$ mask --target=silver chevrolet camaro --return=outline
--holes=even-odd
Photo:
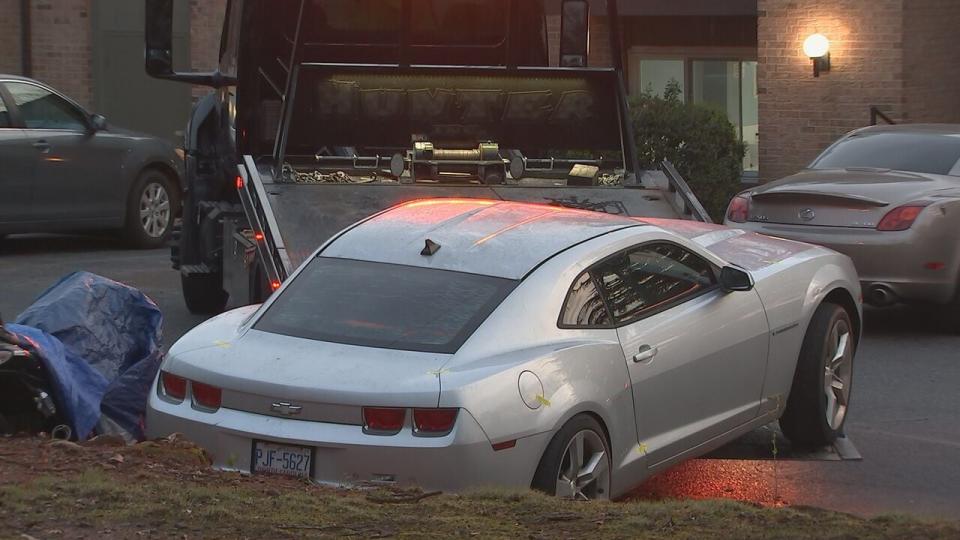
[[[264,304],[228,312],[193,329],[170,349],[149,399],[147,430],[152,438],[179,432],[207,449],[220,469],[299,476],[332,485],[394,484],[444,490],[489,486],[531,487],[563,497],[589,499],[621,496],[648,476],[679,461],[706,453],[778,417],[786,435],[799,445],[825,445],[840,434],[849,405],[853,363],[861,326],[861,290],[850,258],[824,248],[703,223],[633,218],[541,205],[466,199],[434,199],[407,203],[370,217],[328,241]]]

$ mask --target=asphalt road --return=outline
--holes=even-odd
[[[866,515],[896,512],[957,519],[960,508],[960,337],[947,334],[937,322],[936,309],[868,310],[866,335],[857,356],[852,403],[845,431],[862,455],[863,461],[782,461],[694,460],[666,472],[637,491],[637,496],[657,495],[740,498],[764,503],[777,502],[811,505]],[[158,303],[165,315],[165,342],[167,346],[204,319],[188,313],[180,296],[178,275],[170,269],[166,250],[132,252],[111,237],[20,236],[0,242],[0,313],[10,321],[42,292],[61,277],[73,271],[86,270],[138,287]]]

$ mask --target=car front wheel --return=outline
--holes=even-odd
[[[582,414],[572,419],[554,436],[543,455],[533,480],[532,488],[562,498],[580,500],[594,500],[609,499],[611,473],[610,451],[603,430],[597,420],[588,415]]]
[[[842,432],[850,401],[856,338],[849,313],[843,307],[830,303],[823,303],[815,312],[802,345],[789,398],[780,421],[781,429],[792,443],[802,446],[822,446],[832,443]]]
[[[179,210],[179,196],[168,177],[160,171],[149,170],[142,172],[135,184],[128,202],[126,230],[126,235],[133,245],[139,248],[150,249],[162,247],[168,239],[173,228],[174,221]]]

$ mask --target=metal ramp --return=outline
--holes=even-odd
[[[703,459],[758,460],[828,461],[858,461],[863,459],[851,440],[845,436],[838,438],[833,445],[817,448],[808,448],[794,447],[781,432],[776,422],[774,422],[750,432],[739,439],[704,456]]]
[[[287,276],[325,241],[343,229],[358,221],[385,209],[410,200],[439,197],[481,198],[543,203],[600,211],[623,215],[668,218],[676,218],[677,214],[659,190],[615,187],[545,187],[534,185],[511,186],[450,185],[354,184],[282,184],[265,182],[264,187],[288,260],[285,270]]]

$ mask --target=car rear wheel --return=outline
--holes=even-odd
[[[610,491],[610,452],[602,427],[594,418],[588,415],[578,415],[572,419],[554,436],[543,455],[533,480],[532,488],[562,498],[581,500],[595,500],[608,499]]]
[[[815,312],[803,342],[789,398],[780,423],[781,429],[792,443],[802,446],[822,446],[832,443],[841,433],[848,409],[850,400],[856,339],[849,313],[842,306],[824,302]]]
[[[150,249],[162,247],[170,236],[179,208],[180,201],[178,192],[174,189],[171,181],[164,173],[153,169],[142,172],[132,190],[128,203],[126,225],[126,235],[133,245],[139,248]]]

